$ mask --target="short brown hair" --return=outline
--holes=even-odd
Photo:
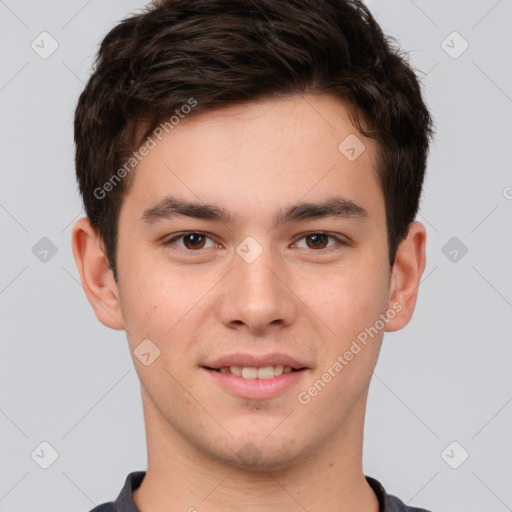
[[[359,133],[378,141],[378,175],[385,202],[390,266],[394,261],[397,249],[417,213],[424,177],[429,143],[432,136],[432,119],[423,101],[419,83],[405,56],[383,32],[363,3],[356,0],[158,0],[151,3],[141,12],[124,19],[105,36],[95,61],[93,73],[78,101],[74,122],[76,153],[76,173],[87,216],[103,242],[109,264],[117,282],[116,253],[119,212],[123,196],[129,188],[134,174],[121,173],[123,178],[113,184],[112,179],[155,128],[193,98],[196,103],[191,115],[238,103],[245,103],[268,97],[308,93],[332,93],[352,105],[352,116]]]

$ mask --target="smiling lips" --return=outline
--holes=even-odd
[[[224,366],[217,370],[223,373],[231,374],[247,379],[268,379],[277,377],[284,373],[288,373],[295,370],[290,366],[277,365],[275,366],[266,366],[258,368],[256,367],[231,365],[233,366]]]
[[[247,354],[235,354],[224,356],[204,365],[202,367],[225,374],[230,374],[247,379],[270,379],[286,373],[308,368],[299,361],[284,354],[274,353],[263,356],[259,356]]]
[[[205,365],[203,367],[225,389],[236,396],[249,399],[266,399],[274,397],[297,381],[309,368],[297,360],[283,354],[272,354],[265,356],[254,356],[247,354],[236,354],[220,358]]]

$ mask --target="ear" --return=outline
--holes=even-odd
[[[409,227],[407,236],[399,246],[391,274],[390,281],[390,294],[388,307],[393,309],[397,313],[386,325],[385,331],[393,332],[400,329],[407,325],[412,316],[416,303],[420,281],[426,264],[426,256],[425,252],[426,244],[426,230],[424,225],[418,222],[412,222]]]
[[[86,296],[92,306],[99,321],[109,328],[121,330],[125,328],[121,312],[118,288],[101,245],[101,241],[95,230],[91,225],[88,218],[81,218],[74,224],[72,232],[72,248],[75,260]]]

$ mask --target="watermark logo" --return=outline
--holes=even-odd
[[[56,449],[47,441],[43,441],[32,451],[31,456],[35,463],[39,465],[43,469],[47,469],[58,459],[59,455]]]
[[[149,339],[145,339],[135,348],[134,352],[135,358],[136,356],[143,365],[147,366],[151,365],[160,355],[160,348]]]
[[[248,263],[252,263],[262,254],[263,250],[262,246],[251,236],[248,236],[237,246],[236,251],[238,255]]]
[[[457,263],[465,256],[468,251],[468,247],[457,237],[452,237],[442,248],[443,254],[453,263]]]
[[[95,198],[101,200],[105,198],[107,194],[113,190],[149,153],[153,149],[157,146],[157,140],[162,141],[164,135],[170,133],[186,115],[190,113],[193,108],[197,106],[197,102],[194,98],[190,98],[187,102],[178,109],[174,110],[176,115],[172,115],[166,122],[162,123],[153,130],[152,134],[147,137],[145,143],[142,144],[137,151],[133,152],[131,157],[126,161],[124,165],[120,168],[100,187],[94,189],[93,194]]]
[[[59,45],[57,41],[52,35],[45,31],[42,31],[31,43],[31,48],[43,59],[47,59],[58,49]]]
[[[395,317],[403,308],[402,303],[396,302],[387,311],[379,316],[372,326],[366,328],[357,335],[357,340],[353,340],[349,349],[345,351],[343,355],[338,355],[337,359],[333,363],[308,389],[300,392],[297,397],[300,404],[306,405],[324,389],[328,383],[332,381],[354,358],[358,354],[368,345],[369,337],[372,339],[382,331],[387,323]]]
[[[469,44],[465,38],[457,31],[452,31],[441,43],[441,48],[453,59],[457,59],[469,48]]]
[[[46,263],[50,261],[55,255],[58,251],[57,247],[48,237],[42,237],[32,248],[32,252],[42,263]]]
[[[441,458],[453,469],[457,469],[469,458],[469,454],[465,448],[461,444],[456,441],[452,441],[441,453]]]
[[[261,451],[251,442],[247,442],[237,453],[238,458],[245,466],[252,467],[259,462],[262,457]]]
[[[339,144],[338,148],[341,153],[350,161],[354,161],[365,151],[366,147],[362,140],[354,134],[350,134]]]

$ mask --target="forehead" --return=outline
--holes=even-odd
[[[383,200],[377,178],[374,142],[360,135],[351,122],[348,107],[340,100],[330,95],[301,95],[233,106],[182,118],[166,133],[157,137],[153,135],[153,147],[137,166],[130,189],[123,202],[123,209],[137,210],[139,214],[169,194],[227,207],[240,217],[262,216],[266,211],[270,217],[275,217],[275,209],[285,203],[295,203],[300,200],[318,200],[337,193],[359,204],[364,203],[370,213],[383,214]]]

